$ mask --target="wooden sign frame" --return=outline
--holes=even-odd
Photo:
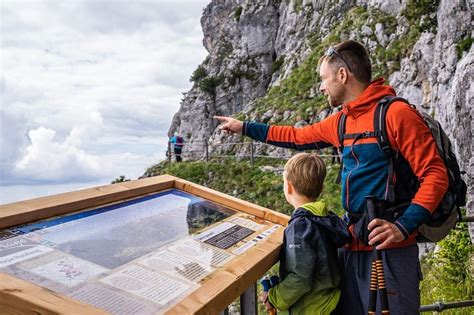
[[[286,226],[289,220],[288,216],[193,183],[170,175],[163,175],[138,180],[125,182],[23,201],[4,205],[0,205],[0,228],[6,228],[73,212],[79,212],[147,195],[174,188],[203,198],[237,211],[246,213],[274,223]],[[259,245],[252,248],[245,255],[239,256],[213,273],[196,289],[170,309],[164,314],[217,314],[223,310],[253,284],[273,265],[277,262],[282,242],[283,228],[279,228]],[[107,314],[104,311],[4,273],[0,273],[0,314],[15,314],[19,312],[34,312],[42,314],[75,313],[86,314]]]

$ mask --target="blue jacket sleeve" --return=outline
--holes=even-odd
[[[266,142],[268,131],[270,126],[262,123],[246,122],[244,122],[243,127],[243,135],[247,136],[255,140],[262,142]]]
[[[395,223],[406,239],[412,232],[416,230],[419,226],[428,221],[431,216],[430,212],[425,208],[417,204],[412,203],[404,212],[403,214]]]

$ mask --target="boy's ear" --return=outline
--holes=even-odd
[[[288,194],[292,194],[294,190],[294,188],[291,182],[289,181],[287,181],[287,190]]]

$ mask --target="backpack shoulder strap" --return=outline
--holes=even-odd
[[[344,140],[345,130],[347,117],[341,110],[340,118],[339,116],[338,123],[338,130],[339,148],[339,152],[342,156],[344,145]],[[340,185],[342,175],[343,161],[342,157],[340,160],[340,167],[338,175],[336,179],[336,183]]]
[[[388,136],[386,125],[386,117],[388,109],[391,104],[396,101],[401,101],[410,104],[404,98],[392,96],[385,96],[377,103],[376,108],[374,114],[374,132],[377,136],[376,137],[378,144],[381,150],[389,161],[389,166],[387,175],[389,180],[388,183],[386,199],[391,203],[395,202],[395,193],[394,170],[394,152],[391,147]]]
[[[380,148],[385,155],[389,158],[393,155],[393,151],[390,146],[386,125],[386,117],[388,109],[391,104],[396,101],[401,101],[410,104],[406,99],[400,97],[390,96],[385,96],[378,102],[375,110],[374,117],[374,131],[380,135],[377,138],[378,143]]]
[[[346,116],[342,111],[338,121],[338,130],[339,148],[342,153],[342,150],[344,146],[344,139],[347,116]]]

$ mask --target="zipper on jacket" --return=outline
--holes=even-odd
[[[350,209],[350,192],[349,194],[350,185],[349,187],[350,177],[351,173],[359,167],[360,163],[360,162],[357,156],[354,151],[354,146],[357,140],[358,140],[364,137],[364,135],[368,132],[364,132],[356,136],[354,140],[351,145],[351,154],[354,158],[356,161],[356,166],[351,170],[347,176],[346,181],[346,208],[348,212],[352,212]]]

